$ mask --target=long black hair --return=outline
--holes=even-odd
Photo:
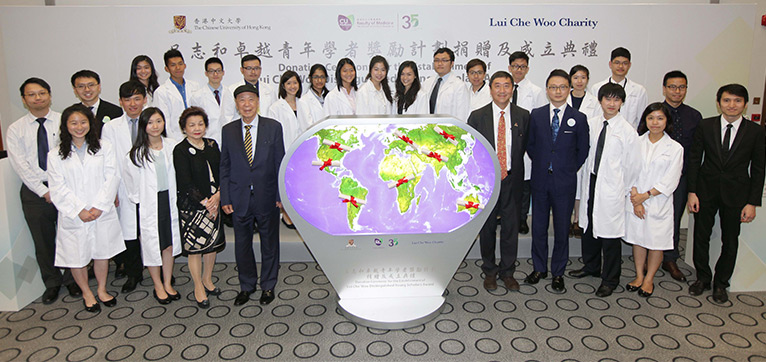
[[[285,85],[287,81],[294,77],[298,83],[299,88],[296,94],[296,98],[300,98],[302,94],[302,86],[299,75],[295,72],[291,70],[287,70],[289,71],[284,72],[280,79],[279,85],[278,96],[281,100],[282,99],[286,98],[287,92],[285,88]]]
[[[159,114],[165,122],[165,127],[164,127],[161,135],[165,137],[167,136],[166,132],[167,124],[163,113],[158,107],[149,107],[144,110],[141,113],[138,120],[136,139],[129,153],[132,163],[138,167],[143,167],[146,162],[154,162],[150,152],[150,142],[148,133],[146,131],[147,126],[151,117],[155,114]]]
[[[354,63],[351,59],[347,58],[342,58],[338,63],[335,74],[337,85],[337,89],[340,91],[343,86],[343,82],[341,76],[341,70],[344,65],[349,64],[354,68],[354,72],[355,74],[354,78],[351,83],[352,88],[356,91],[358,89],[357,85],[356,68]]]
[[[386,76],[381,81],[381,85],[385,96],[389,103],[393,103],[393,100],[390,87],[388,83],[388,79],[389,65],[386,59],[382,56],[376,54],[370,61],[368,73],[365,80],[369,81],[371,77],[371,73],[373,68],[375,64],[382,63],[385,68]]]
[[[133,60],[131,65],[130,76],[130,80],[140,81],[137,75],[137,71],[136,71],[138,64],[142,61],[146,61],[150,66],[151,70],[151,74],[148,80],[147,91],[148,95],[153,95],[153,93],[159,86],[157,74],[154,64],[150,57],[146,55],[137,55]]]
[[[405,110],[407,110],[415,101],[418,93],[421,87],[417,66],[415,62],[409,60],[402,63],[399,67],[395,85],[396,89],[396,96],[398,112],[400,115]],[[405,87],[401,80],[402,71],[406,68],[410,68],[414,73],[414,80],[409,90],[405,92]]]
[[[79,113],[88,119],[89,126],[89,130],[85,137],[85,141],[88,146],[88,152],[93,155],[97,153],[101,148],[98,133],[95,124],[96,120],[94,115],[90,109],[80,103],[77,103],[65,109],[61,116],[60,129],[59,133],[60,137],[59,154],[62,159],[66,159],[71,155],[72,143],[72,137],[68,130],[67,124],[70,117],[75,113]]]
[[[647,118],[652,112],[657,111],[661,111],[666,117],[666,124],[664,132],[670,135],[673,133],[673,128],[672,123],[673,121],[671,117],[670,111],[663,103],[659,102],[655,102],[648,105],[644,111],[640,119],[638,130],[639,135],[643,135],[645,133],[649,130],[647,124]]]
[[[328,75],[326,68],[321,64],[318,63],[311,66],[309,76],[309,82],[310,88],[313,92],[313,87],[312,78],[317,71],[322,71],[327,79]],[[326,82],[325,85],[321,91],[321,97],[324,98],[329,92],[330,91],[326,88]]]

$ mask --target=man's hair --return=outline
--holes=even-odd
[[[439,54],[446,53],[449,55],[450,61],[454,62],[455,58],[454,52],[451,49],[444,47],[437,49],[434,54],[434,57]]]
[[[684,73],[679,70],[674,70],[665,74],[663,80],[663,86],[667,86],[667,81],[672,78],[683,78],[688,84],[688,80],[687,77]]]
[[[207,59],[204,65],[204,68],[206,72],[207,70],[208,65],[213,64],[217,64],[221,65],[221,67],[222,71],[224,67],[222,62],[219,58],[215,57],[210,57],[212,58]]]
[[[610,61],[613,61],[615,58],[620,57],[624,57],[628,59],[629,62],[631,59],[631,55],[630,51],[623,47],[619,47],[614,49],[611,53]]]
[[[614,83],[606,83],[599,89],[598,93],[598,97],[599,103],[604,98],[608,98],[615,97],[620,98],[625,103],[626,94],[624,89],[621,85]]]
[[[511,74],[506,71],[501,70],[496,72],[491,76],[490,81],[490,89],[492,86],[492,84],[496,79],[501,78],[507,78],[511,80],[511,85],[515,84],[514,83],[513,79],[511,75]]]
[[[258,64],[262,64],[262,63],[259,57],[253,54],[248,54],[241,58],[241,67],[244,67],[245,62],[256,60],[260,63]]]
[[[466,72],[467,72],[472,68],[477,66],[481,66],[485,74],[487,70],[487,66],[485,62],[480,59],[476,58],[474,58],[469,61],[466,65]]]
[[[568,73],[562,69],[554,69],[549,75],[546,80],[546,85],[547,87],[548,83],[552,77],[561,77],[567,80],[569,86],[570,85],[571,87],[571,79]]]
[[[71,83],[74,88],[75,86],[75,81],[80,78],[92,78],[96,79],[97,84],[100,84],[100,79],[99,75],[95,72],[90,70],[80,70],[72,75],[71,79]]]
[[[135,95],[141,95],[145,98],[147,93],[145,87],[138,81],[132,80],[124,83],[120,86],[119,91],[119,98],[129,98]]]
[[[21,97],[24,97],[25,87],[30,84],[36,84],[40,86],[48,91],[48,93],[51,93],[51,88],[49,84],[45,81],[42,79],[34,77],[32,77],[24,81],[20,87],[20,91]]]
[[[528,65],[529,63],[529,57],[525,52],[519,51],[517,51],[509,55],[509,65],[514,61],[518,59],[522,59],[526,61]]]
[[[749,103],[749,97],[747,89],[743,85],[739,84],[730,84],[722,86],[718,89],[716,96],[716,102],[720,103],[722,97],[724,92],[728,93],[732,95],[744,98],[745,103]]]
[[[175,58],[182,58],[180,59],[184,60],[182,53],[179,50],[175,49],[171,49],[165,52],[163,57],[166,68],[169,64],[170,59]]]

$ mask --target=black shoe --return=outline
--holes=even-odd
[[[635,292],[639,290],[640,288],[640,286],[634,286],[628,283],[627,285],[626,283],[625,289],[629,292]]]
[[[705,290],[710,290],[711,288],[709,283],[705,283],[699,280],[697,280],[689,286],[689,294],[694,296],[698,296],[702,294]]]
[[[155,289],[153,292],[153,294],[155,299],[162,305],[166,305],[171,303],[171,300],[169,296],[163,299],[160,299],[157,294]]]
[[[639,289],[637,294],[642,297],[647,298],[652,296],[653,292],[647,292],[640,288]]]
[[[116,297],[112,297],[112,299],[106,301],[102,301],[97,297],[96,296],[97,301],[102,303],[107,307],[113,307],[115,306],[117,302]]]
[[[605,285],[601,285],[598,289],[595,294],[598,297],[606,297],[610,296],[613,292],[614,288]]]
[[[202,309],[206,309],[210,307],[210,304],[208,299],[206,299],[202,301],[203,302],[197,301],[197,303],[198,307]]]
[[[722,304],[728,301],[728,296],[725,288],[720,287],[717,287],[713,288],[713,299],[716,303],[721,304]]]
[[[290,224],[287,223],[283,217],[281,220],[284,225],[289,229],[294,229],[296,228],[294,224],[290,223]]]
[[[275,299],[275,295],[273,290],[264,290],[259,300],[260,305],[266,305],[270,303]]]
[[[42,300],[43,304],[51,304],[55,302],[58,298],[60,287],[61,286],[57,286],[55,287],[46,288],[46,289],[42,296]]]
[[[78,285],[75,283],[71,283],[66,285],[66,287],[70,296],[74,297],[81,296],[82,292]]]
[[[563,276],[553,276],[551,286],[554,291],[561,292],[564,290],[565,286]]]
[[[243,305],[249,301],[250,299],[250,295],[254,292],[250,291],[240,291],[236,297],[234,301],[234,305],[237,306]]]
[[[589,273],[583,268],[575,270],[568,271],[568,275],[574,278],[582,278],[587,276],[600,277],[601,273],[599,272]]]
[[[227,214],[223,213],[223,217],[222,220],[224,225],[228,227],[233,227],[233,219],[231,214]]]
[[[222,292],[222,291],[219,287],[213,288],[215,289],[210,290],[205,287],[206,294],[216,296],[220,295]]]
[[[98,298],[95,304],[89,307],[90,306],[87,306],[86,302],[83,298],[83,304],[85,308],[86,311],[94,313],[98,312],[101,310],[100,305],[98,301]]]
[[[126,281],[123,285],[121,290],[124,294],[125,293],[131,292],[135,290],[138,284],[142,279],[140,278],[128,277]]]
[[[530,284],[537,284],[541,279],[545,279],[547,276],[547,272],[537,272],[535,271],[527,276],[524,280],[525,283]]]
[[[175,286],[176,282],[176,281],[175,277],[171,275],[171,280],[170,282],[171,286]]]
[[[114,273],[114,277],[115,279],[119,279],[123,278],[127,276],[126,273],[125,266],[124,264],[120,264],[116,266]]]
[[[529,233],[529,227],[526,219],[522,220],[520,220],[519,231],[519,233],[525,235]]]
[[[181,298],[180,292],[178,292],[175,294],[166,293],[168,294],[168,298],[172,301],[180,300]]]

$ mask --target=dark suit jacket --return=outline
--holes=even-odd
[[[250,199],[251,189],[258,203],[255,213],[266,215],[276,210],[276,203],[279,199],[278,192],[278,174],[281,162],[285,154],[281,124],[274,120],[269,118],[258,116],[257,138],[254,144],[255,150],[253,165],[250,166],[245,151],[242,127],[243,123],[241,119],[226,124],[222,129],[222,137],[220,175],[221,179],[220,187],[221,205],[233,205],[234,214],[241,217],[246,214]]]
[[[99,136],[104,123],[103,121],[104,117],[108,116],[112,120],[113,120],[122,116],[123,112],[122,108],[116,105],[102,99],[100,99],[99,108],[95,110],[95,123]],[[75,104],[81,104],[80,102]]]
[[[562,116],[560,116],[560,125],[556,141],[553,144],[550,117],[550,104],[532,110],[530,115],[529,138],[526,151],[532,160],[532,188],[540,190],[545,189],[545,183],[541,182],[547,176],[549,167],[551,163],[554,171],[554,188],[557,194],[576,194],[577,172],[587,158],[589,149],[589,128],[586,115],[567,105]],[[574,125],[569,124],[570,119],[574,120]]]
[[[764,185],[764,170],[766,155],[766,143],[764,127],[743,118],[742,122],[735,137],[727,159],[723,159],[721,150],[722,138],[720,116],[702,119],[696,130],[690,156],[688,174],[688,191],[696,193],[700,200],[709,200],[718,198],[723,205],[735,208],[741,208],[748,204],[760,206]]]
[[[507,126],[512,127],[511,142],[511,172],[510,176],[513,185],[521,184],[524,180],[524,166],[523,157],[526,150],[528,136],[529,122],[529,112],[515,105],[510,105],[510,119],[506,120]],[[496,148],[495,141],[495,128],[493,118],[493,101],[487,105],[472,112],[468,119],[468,124],[481,133],[489,142],[492,146]],[[518,190],[520,196],[522,190]]]

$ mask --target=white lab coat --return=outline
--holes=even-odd
[[[587,91],[580,106],[579,111],[587,116],[587,119],[594,118],[598,117],[603,115],[603,111],[598,100],[594,94],[588,91]],[[572,108],[572,98],[571,93],[567,98],[567,104]]]
[[[518,83],[517,94],[517,106],[523,108],[531,113],[533,109],[538,108],[548,103],[547,95],[542,88],[534,84],[527,78]],[[524,176],[524,180],[527,181],[531,179],[531,175],[532,163],[530,158],[525,152],[524,159],[524,165],[525,169]]]
[[[108,141],[102,140],[100,150],[94,155],[86,151],[82,162],[76,153],[74,145],[68,159],[62,160],[57,146],[48,153],[48,179],[51,199],[58,211],[56,241],[55,266],[67,268],[83,268],[93,259],[109,259],[126,249],[114,203],[119,183],[117,164],[112,146]],[[83,209],[90,209],[94,207],[103,212],[97,220],[85,223],[78,216]]]
[[[624,81],[625,85],[624,89],[626,94],[626,98],[624,103],[620,110],[620,112],[636,131],[637,130],[641,115],[648,105],[648,97],[645,88],[641,85],[626,78],[627,82]],[[592,86],[591,91],[594,95],[598,96],[598,90],[612,78],[610,77]],[[618,84],[622,85],[623,81]]]
[[[673,249],[674,223],[674,215],[673,194],[678,185],[682,170],[683,162],[683,147],[666,134],[652,146],[648,138],[649,132],[646,132],[638,141],[641,168],[640,173],[634,185],[639,193],[645,193],[653,188],[657,189],[661,194],[649,198],[643,203],[646,214],[643,220],[637,217],[633,212],[633,207],[628,198],[626,204],[626,235],[624,240],[629,243],[638,245],[651,250],[666,250]]]
[[[204,109],[208,117],[209,123],[205,137],[214,139],[220,146],[221,142],[221,137],[222,127],[226,124],[234,120],[238,116],[235,109],[235,104],[233,95],[228,88],[223,87],[219,95],[221,102],[220,106],[216,101],[213,92],[207,84],[191,94],[190,101],[190,106],[196,106]]]
[[[270,85],[259,81],[258,87],[259,97],[259,105],[258,114],[262,116],[266,116],[269,109],[274,102],[276,102],[278,94],[276,90]],[[233,96],[235,89],[245,84],[244,78],[237,83],[229,86],[229,90]],[[234,107],[234,117],[232,120],[240,118],[238,113]]]
[[[123,175],[128,194],[128,198],[139,206],[142,260],[145,266],[162,266],[162,262],[158,229],[158,199],[157,178],[154,162],[145,162],[143,167],[136,167],[127,154],[124,166]],[[181,253],[181,247],[179,221],[177,206],[177,191],[175,173],[173,161],[173,148],[180,142],[167,138],[163,138],[163,151],[168,179],[168,189],[171,213],[172,241],[172,255],[175,256]]]
[[[621,114],[610,119],[608,127],[595,189],[595,197],[593,209],[593,220],[588,220],[587,207],[589,198],[590,176],[593,171],[595,155],[599,136],[602,128],[604,119],[603,115],[599,117],[589,119],[590,137],[590,148],[588,158],[583,166],[583,177],[581,181],[579,224],[584,230],[592,223],[594,237],[611,238],[621,238],[625,236],[625,204],[631,188],[635,183],[641,168],[637,133]]]
[[[422,87],[416,97],[415,101],[407,109],[403,109],[402,115],[406,115],[429,114],[429,105],[427,101],[427,93]],[[394,114],[398,114],[398,102],[395,98],[392,113]]]
[[[323,110],[325,116],[342,115],[355,115],[355,107],[351,104],[346,95],[342,93],[338,88],[332,88],[325,98]],[[351,97],[356,99],[356,91],[352,89],[351,92]],[[346,92],[345,88],[343,88],[342,92]]]
[[[466,86],[470,96],[470,103],[471,113],[475,110],[485,106],[492,101],[489,82],[485,82],[484,86],[480,90],[476,92],[473,91],[472,84],[468,83]]]
[[[325,116],[322,103],[320,103],[313,91],[309,89],[308,91],[304,92],[301,98],[309,105],[310,115],[311,113],[312,124],[308,125],[310,126],[321,121]]]
[[[182,113],[185,109],[184,105],[184,101],[180,93],[176,87],[169,77],[154,93],[154,99],[155,107],[159,108],[163,113],[165,117],[167,135],[169,139],[180,140],[185,138],[184,134],[179,125],[179,120]],[[186,104],[190,106],[190,100],[191,96],[199,87],[199,83],[185,79]]]
[[[458,76],[456,72],[451,71],[442,82],[438,91],[435,110],[434,114],[444,114],[451,115],[460,120],[466,122],[471,111],[470,102],[470,96],[463,80]],[[426,113],[430,113],[430,98],[436,83],[438,76],[431,76],[422,83],[421,90],[424,90]]]
[[[293,141],[313,124],[313,120],[310,113],[310,105],[301,98],[296,98],[296,106],[297,116],[285,99],[280,99],[270,107],[267,117],[277,120],[282,125],[284,145],[285,149],[289,148]]]
[[[356,99],[356,115],[388,115],[392,114],[392,103],[387,100],[382,85],[380,90],[375,89],[374,84],[369,79],[361,86],[357,92]]]
[[[103,140],[107,140],[113,147],[113,155],[116,160],[117,166],[117,171],[120,176],[120,181],[117,195],[119,199],[119,205],[116,210],[118,214],[123,236],[127,240],[133,240],[137,239],[137,229],[136,204],[129,200],[123,177],[122,176],[127,155],[132,147],[130,126],[128,116],[124,113],[122,116],[104,125],[101,136]]]

